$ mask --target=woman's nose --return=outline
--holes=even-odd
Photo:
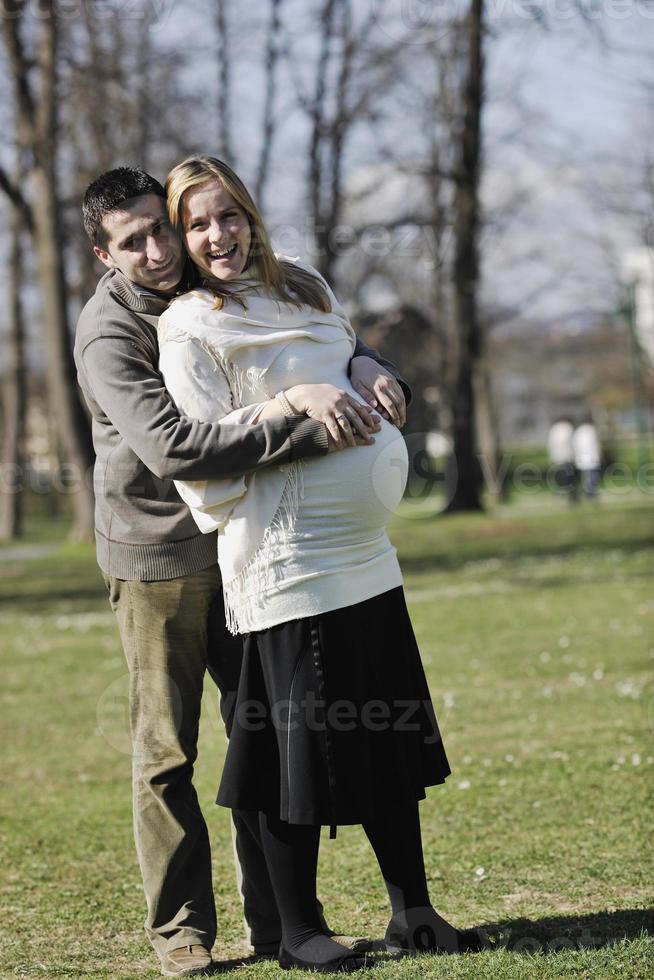
[[[220,242],[222,235],[222,229],[220,223],[215,221],[212,221],[209,227],[209,238],[210,242],[215,243]]]

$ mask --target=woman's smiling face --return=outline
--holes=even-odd
[[[199,269],[210,274],[216,279],[229,280],[237,278],[246,266],[252,238],[247,214],[218,180],[212,180],[186,191],[182,199],[181,214],[183,238],[188,254]]]

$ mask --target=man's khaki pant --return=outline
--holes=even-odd
[[[221,692],[221,709],[228,731],[240,669],[243,642],[226,631],[219,570],[214,567],[173,580],[149,582],[125,581],[105,576],[112,608],[116,614],[130,675],[130,720],[133,754],[133,808],[135,844],[147,902],[146,933],[160,958],[170,950],[189,944],[201,944],[211,949],[216,937],[216,916],[212,885],[209,836],[192,781],[197,744],[204,675],[207,669]],[[278,942],[282,933],[258,833],[258,814],[234,811],[235,847],[241,867],[241,887],[251,943],[262,946]]]

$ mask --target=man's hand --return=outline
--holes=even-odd
[[[401,386],[392,374],[382,367],[375,360],[364,355],[360,355],[352,359],[350,371],[352,385],[370,406],[399,428],[406,423],[406,400]]]

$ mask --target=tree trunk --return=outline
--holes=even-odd
[[[94,524],[94,502],[91,477],[94,457],[89,437],[89,425],[77,392],[76,374],[71,351],[65,293],[66,288],[62,263],[63,245],[57,213],[57,205],[53,183],[54,175],[50,168],[37,165],[32,174],[34,198],[39,203],[34,213],[37,262],[43,305],[47,363],[48,398],[52,414],[57,420],[62,456],[69,468],[67,484],[72,496],[74,515],[73,536],[79,539],[92,538]]]
[[[228,31],[225,8],[225,0],[215,0],[216,6],[215,15],[218,49],[217,53],[218,61],[219,88],[218,95],[218,134],[219,156],[227,163],[234,166],[233,150],[230,134],[231,128],[230,124],[231,104],[230,85],[231,81],[230,70],[230,55]]]
[[[320,14],[321,34],[320,50],[316,72],[314,95],[311,104],[310,112],[311,122],[311,133],[309,149],[309,173],[308,177],[310,209],[316,250],[315,265],[319,272],[327,278],[331,268],[329,230],[325,221],[323,201],[323,164],[324,142],[328,125],[325,105],[327,89],[327,78],[330,56],[330,47],[333,35],[333,23],[337,0],[325,0]]]
[[[476,415],[481,471],[487,489],[496,503],[502,498],[504,487],[504,476],[502,468],[502,453],[499,438],[497,420],[495,411],[490,371],[486,357],[482,357],[476,366],[474,381]]]
[[[112,92],[123,89],[124,79],[119,73],[120,66],[119,59],[109,57],[103,45],[103,21],[99,21],[89,3],[81,5],[87,40],[86,58],[77,75],[72,78],[71,105],[73,111],[68,117],[68,130],[61,134],[73,151],[75,196],[80,200],[91,181],[111,167],[118,154],[113,142],[115,134],[111,122],[111,108],[116,99]],[[70,293],[81,307],[94,292],[99,276],[99,263],[93,253],[85,233],[72,236],[78,274],[75,284],[68,283]],[[59,59],[69,57],[73,61],[76,53],[79,59],[79,37],[70,34],[65,40],[66,48],[59,44]],[[145,97],[143,93],[146,86],[141,83],[138,96],[139,106]],[[112,51],[124,51],[124,45],[118,43],[110,45]]]
[[[31,176],[33,199],[34,232],[38,272],[42,296],[47,357],[48,395],[52,416],[56,418],[63,456],[68,468],[68,487],[72,496],[74,516],[73,536],[80,539],[92,538],[94,523],[94,502],[91,478],[93,459],[89,425],[78,394],[66,303],[66,284],[63,261],[64,255],[63,224],[59,213],[56,168],[57,125],[56,60],[56,14],[51,8],[50,15],[43,17],[38,55],[38,64],[41,87],[33,139],[34,164]]]
[[[134,117],[132,125],[132,131],[134,135],[134,159],[139,161],[139,165],[143,170],[148,171],[150,167],[154,134],[152,125],[154,108],[151,97],[152,89],[152,64],[153,56],[150,35],[151,26],[149,13],[144,10],[142,19],[139,25],[139,66],[140,80],[138,96],[134,101]]]
[[[478,318],[477,297],[479,274],[478,240],[479,230],[479,178],[481,162],[481,118],[483,102],[483,21],[484,7],[483,0],[471,0],[467,21],[468,49],[464,96],[463,126],[456,178],[455,201],[455,251],[453,307],[454,323],[458,344],[458,359],[453,397],[453,458],[450,464],[447,512],[482,510],[480,468],[477,456],[474,375],[482,350],[481,326]]]
[[[74,481],[73,505],[75,518],[73,532],[76,537],[90,537],[93,530],[93,496],[90,479],[93,458],[89,427],[78,396],[68,325],[63,258],[64,249],[63,226],[58,212],[56,176],[57,114],[56,69],[57,13],[53,3],[42,3],[40,7],[38,48],[35,60],[26,55],[21,36],[23,5],[17,6],[15,16],[0,18],[15,93],[17,145],[32,155],[31,177],[34,206],[31,210],[44,315],[44,328],[48,358],[48,391],[51,415],[56,421],[66,463],[71,467],[70,482]],[[34,95],[30,81],[33,69],[39,86],[38,99]],[[22,187],[12,197],[16,200],[21,197]]]
[[[343,158],[347,133],[350,122],[346,113],[347,98],[351,80],[352,62],[354,44],[351,35],[351,11],[349,3],[343,2],[339,3],[340,22],[340,61],[337,79],[336,98],[338,109],[329,131],[328,144],[330,155],[328,204],[325,209],[324,223],[327,230],[327,246],[323,274],[328,282],[334,283],[334,267],[338,257],[332,239],[332,233],[340,222],[343,204]]]
[[[275,110],[277,83],[277,67],[279,56],[279,37],[281,25],[281,0],[270,0],[270,20],[268,28],[266,51],[266,80],[262,127],[262,142],[254,188],[254,198],[259,209],[263,211],[265,207],[264,197],[269,174],[272,149],[276,126],[275,121]]]
[[[12,206],[11,248],[8,266],[9,288],[9,314],[8,359],[3,384],[2,484],[0,488],[0,537],[6,539],[19,538],[23,533],[23,509],[26,474],[25,469],[25,440],[27,397],[27,381],[24,322],[21,294],[23,276],[20,231],[23,225],[22,215],[17,207]]]

